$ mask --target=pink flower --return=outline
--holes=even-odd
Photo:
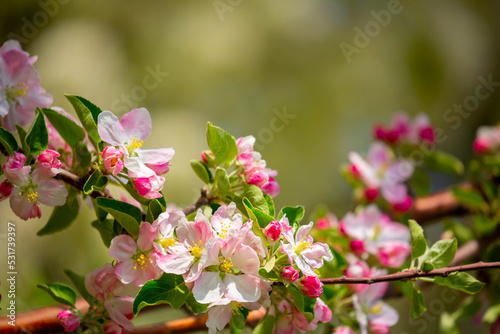
[[[254,136],[248,136],[246,137],[237,138],[236,143],[238,150],[237,159],[241,164],[245,166],[249,166],[256,162],[261,160],[261,154],[253,150],[254,145],[256,140]]]
[[[351,246],[357,255],[363,255],[361,251],[377,256],[382,264],[392,268],[396,268],[402,265],[410,252],[410,233],[409,228],[399,223],[391,221],[389,217],[381,213],[373,203],[357,213],[349,213],[344,217],[342,226],[345,233],[353,239]],[[362,242],[362,246],[357,247],[356,245]]]
[[[317,299],[314,311],[315,316],[310,323],[306,318],[294,305],[293,309],[285,299],[274,307],[269,310],[270,315],[276,316],[276,321],[273,333],[276,334],[294,334],[297,330],[302,333],[315,330],[317,327],[318,322],[328,322],[331,320],[332,312],[321,299]]]
[[[260,265],[260,260],[255,250],[248,246],[241,243],[239,236],[234,236],[229,239],[225,240],[218,238],[213,238],[208,241],[205,248],[206,252],[202,256],[200,260],[203,269],[210,267],[215,269],[215,271],[203,271],[195,283],[192,291],[195,298],[199,303],[212,303],[224,297],[232,301],[241,302],[256,302],[261,296],[260,278],[258,272]]]
[[[276,241],[280,238],[281,232],[281,225],[278,221],[273,220],[265,227],[264,232],[265,235],[268,240],[274,243]]]
[[[109,254],[118,261],[114,271],[117,277],[125,284],[133,283],[137,286],[143,286],[147,281],[159,278],[161,276],[161,272],[156,263],[157,256],[152,245],[157,232],[148,222],[142,222],[136,243],[130,235],[120,235],[115,237],[111,242],[109,250]]]
[[[365,253],[366,249],[363,240],[351,240],[350,245],[350,247],[352,251],[355,255],[360,256],[364,253]]]
[[[380,190],[385,200],[394,205],[402,203],[407,204],[408,189],[404,182],[410,179],[413,173],[414,168],[410,161],[402,159],[396,159],[390,148],[386,145],[380,142],[376,142],[371,145],[367,159],[362,158],[357,152],[349,152],[349,159],[359,172],[361,179],[366,187],[365,196],[370,201],[375,199],[378,195],[378,190]]]
[[[105,324],[104,329],[104,333],[107,334],[125,334],[126,332],[124,328],[113,321],[109,321]]]
[[[256,302],[248,303],[240,303],[232,301],[226,298],[222,298],[212,303],[208,307],[208,319],[206,323],[209,330],[209,334],[214,334],[224,330],[225,327],[229,322],[233,314],[241,313],[242,309],[245,308],[251,310],[257,310],[261,308],[260,304]]]
[[[474,152],[477,154],[484,154],[492,152],[500,147],[500,126],[480,126],[477,131],[476,138],[473,144]]]
[[[40,78],[33,65],[36,61],[37,57],[31,57],[21,49],[19,42],[14,40],[9,40],[4,43],[0,50],[0,117],[2,122],[2,126],[11,132],[16,132],[16,125],[25,126],[29,124],[34,120],[36,107],[43,108],[50,107],[53,101],[52,96],[46,93],[40,86]]]
[[[2,201],[7,198],[11,195],[13,189],[13,185],[7,180],[6,180],[1,183],[0,184],[0,201]]]
[[[294,238],[294,231],[290,226],[285,214],[280,221],[282,228],[282,233],[287,243],[281,241],[280,251],[288,255],[290,264],[296,264],[303,273],[307,276],[317,276],[317,274],[313,271],[323,266],[323,260],[330,261],[334,258],[327,244],[321,243],[313,243],[313,238],[308,235],[313,226],[313,222],[299,227]]]
[[[52,178],[53,174],[53,170],[45,169],[43,165],[39,165],[31,172],[31,166],[23,166],[25,159],[24,155],[16,152],[16,156],[8,158],[6,163],[3,167],[4,174],[9,182],[14,186],[10,195],[10,206],[14,213],[24,220],[37,217],[41,218],[41,212],[40,203],[50,206],[60,206],[65,203],[68,192],[64,183]]]
[[[385,328],[391,327],[397,323],[399,319],[399,314],[394,308],[382,301],[382,298],[386,291],[388,286],[387,282],[370,285],[357,294],[353,295],[353,304],[355,309],[356,319],[360,326],[361,334],[367,334],[369,333],[368,329],[370,328],[379,330]]]
[[[391,126],[376,125],[374,128],[374,138],[385,141],[391,144],[404,141],[414,144],[425,142],[429,144],[434,144],[435,140],[435,135],[434,130],[427,116],[427,115],[421,113],[416,116],[412,122],[406,113],[401,112],[396,114],[393,118]]]
[[[80,322],[80,317],[76,314],[73,312],[69,310],[64,310],[66,311],[63,311],[58,314],[58,318],[60,321],[65,330],[65,332],[73,332],[77,330],[79,326]]]
[[[159,173],[168,171],[168,165],[175,152],[173,148],[149,149],[142,149],[143,142],[149,135],[151,131],[152,125],[151,119],[148,111],[144,108],[134,109],[123,116],[120,121],[111,111],[104,111],[98,115],[98,131],[102,140],[114,146],[118,146],[124,154],[124,166],[128,171],[128,176],[134,178],[150,177]]]
[[[242,217],[240,213],[235,213],[236,207],[236,203],[232,202],[228,205],[221,205],[213,215],[211,220],[211,224],[213,228],[217,233],[220,238],[225,239],[226,236],[231,237],[237,234],[241,228],[243,224]]]
[[[375,267],[370,268],[366,262],[360,260],[353,256],[348,256],[351,254],[348,254],[347,259],[349,263],[348,267],[346,269],[345,273],[346,277],[360,278],[363,277],[371,277],[385,274],[388,272],[385,270],[379,270]],[[349,284],[347,285],[352,291],[358,292],[362,290],[369,285],[363,284]]]
[[[104,161],[104,166],[108,172],[115,176],[123,170],[124,166],[123,160],[120,158],[123,156],[123,152],[116,148],[112,146],[106,146],[102,153],[102,157]]]
[[[288,267],[284,267],[281,273],[281,277],[286,281],[291,283],[296,281],[299,277],[299,272],[294,268],[290,266],[286,266]]]
[[[299,283],[299,287],[302,292],[307,296],[311,298],[317,298],[323,293],[323,289],[322,288],[323,284],[319,279],[317,276],[306,276],[300,280]]]
[[[38,165],[38,166],[43,168],[53,176],[54,176],[60,172],[59,168],[61,165],[61,163],[58,158],[59,158],[60,154],[57,152],[53,150],[47,149],[40,153],[40,154],[37,159]]]
[[[145,197],[143,198],[150,199],[160,198],[163,196],[160,192],[163,188],[163,184],[165,180],[164,178],[155,174],[153,174],[147,177],[140,177],[133,180],[133,183],[136,188],[139,195]]]

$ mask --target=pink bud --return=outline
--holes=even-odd
[[[370,202],[374,201],[378,196],[379,191],[375,188],[369,188],[365,190],[365,195],[366,199]]]
[[[488,141],[480,139],[481,138],[476,138],[473,143],[473,149],[476,154],[483,154],[488,153],[491,149],[491,145]]]
[[[329,223],[328,219],[324,218],[319,218],[316,223],[316,225],[317,229],[322,230],[328,229],[330,227],[330,223]]]
[[[162,190],[165,179],[155,174],[151,175],[153,176],[137,178],[133,180],[133,183],[136,188],[139,195],[149,199],[159,198],[163,195],[158,191]]]
[[[412,206],[412,199],[411,197],[407,195],[403,201],[404,202],[392,204],[394,205],[393,206],[394,211],[399,212],[405,212],[409,210]]]
[[[430,126],[429,126],[421,129],[419,135],[422,141],[425,141],[432,144],[435,142],[435,133],[432,127]]]
[[[290,266],[286,267],[284,267],[281,273],[281,276],[285,281],[292,282],[296,281],[299,277],[299,272],[294,268]]]
[[[211,164],[215,162],[215,158],[212,152],[208,150],[204,150],[206,151],[202,151],[200,155],[201,160],[206,164]]]
[[[146,166],[153,170],[157,175],[161,175],[166,173],[169,171],[169,167],[170,163],[168,162],[161,164],[146,164]]]
[[[317,298],[323,293],[322,284],[318,277],[314,276],[306,276],[300,280],[299,283],[299,287],[302,292],[307,296],[311,298]]]
[[[280,237],[282,228],[280,223],[274,220],[273,220],[266,226],[264,231],[266,238],[273,242],[277,241]]]
[[[47,149],[40,153],[40,154],[37,159],[38,163],[45,168],[49,169],[56,168],[56,169],[60,167],[62,163],[57,159],[60,155],[59,153],[53,150]]]
[[[360,173],[358,169],[355,165],[351,163],[349,166],[349,170],[351,174],[354,178],[359,178],[361,174]]]
[[[354,254],[359,256],[365,252],[365,248],[364,243],[362,240],[352,240],[350,244],[351,249]]]
[[[279,184],[276,181],[272,176],[269,176],[269,179],[267,184],[266,184],[261,188],[264,194],[267,194],[273,197],[277,196],[279,194],[280,190]]]
[[[386,137],[386,130],[382,127],[384,126],[379,125],[375,125],[373,129],[373,133],[375,138],[379,140],[385,141]]]
[[[387,130],[386,137],[386,141],[390,143],[396,143],[400,137],[401,131],[396,129],[392,129],[388,131]]]
[[[0,201],[4,199],[10,195],[13,189],[13,185],[7,179],[0,184]]]
[[[14,156],[10,156],[8,157],[6,162],[3,167],[3,170],[7,169],[17,169],[23,167],[26,160],[26,158],[23,153],[14,152]]]
[[[61,324],[65,329],[65,332],[72,332],[76,331],[80,323],[80,319],[78,315],[68,310],[67,310],[60,312],[58,315],[58,319],[60,320]]]
[[[124,163],[122,159],[123,153],[122,151],[112,146],[106,146],[103,151],[102,155],[104,162],[104,166],[108,172],[115,176],[122,171],[124,167]]]
[[[262,167],[256,165],[251,167],[246,168],[245,173],[244,171],[246,182],[249,184],[255,185],[261,188],[268,183],[269,179],[269,177],[264,171]]]

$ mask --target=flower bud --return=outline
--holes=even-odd
[[[7,179],[0,184],[0,201],[4,199],[10,195],[13,189],[13,185]]]
[[[378,194],[378,190],[375,188],[369,188],[365,190],[365,198],[370,202],[374,201],[377,198]]]
[[[281,276],[285,281],[292,282],[296,281],[299,277],[299,272],[294,268],[290,266],[286,267],[284,267],[281,273]]]
[[[411,197],[407,195],[404,200],[400,203],[397,203],[393,204],[393,207],[394,211],[399,212],[404,212],[408,211],[411,207],[413,202]]]
[[[78,315],[74,313],[69,310],[61,311],[58,315],[58,319],[60,320],[61,324],[65,329],[65,332],[72,332],[76,331],[80,323],[80,319]]]
[[[318,298],[323,292],[322,285],[323,285],[317,276],[306,276],[300,280],[299,283],[299,289],[307,296],[311,298]]]
[[[102,152],[102,156],[104,160],[104,166],[108,172],[115,176],[122,171],[124,167],[124,163],[121,158],[123,156],[123,152],[116,148],[112,146],[106,146]]]
[[[365,248],[363,240],[352,240],[350,244],[351,249],[354,254],[358,256],[359,256],[365,252]]]
[[[273,242],[277,241],[280,237],[282,228],[280,223],[274,220],[273,219],[265,228],[264,233],[267,239]]]
[[[60,155],[59,153],[53,150],[47,149],[40,153],[40,154],[37,159],[38,163],[45,168],[51,169],[54,168],[58,169],[61,165],[61,162],[57,159]]]

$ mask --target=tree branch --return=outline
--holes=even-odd
[[[207,192],[205,188],[202,188],[201,191],[200,197],[193,203],[184,209],[183,211],[186,216],[190,214],[191,213],[195,212],[202,206],[210,204],[212,199],[207,196]]]
[[[324,284],[370,284],[383,282],[407,280],[425,277],[446,277],[455,272],[460,272],[478,270],[487,269],[500,268],[500,262],[479,262],[461,266],[448,267],[432,270],[427,272],[418,270],[409,270],[386,275],[371,277],[363,277],[359,278],[351,277],[325,278],[320,280]]]
[[[87,175],[80,177],[68,171],[61,169],[60,171],[54,178],[62,181],[66,183],[83,192],[83,188],[88,179],[91,175]],[[101,191],[94,191],[89,195],[94,198],[100,197],[104,197],[111,198],[111,196]]]

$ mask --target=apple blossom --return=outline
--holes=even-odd
[[[500,126],[482,126],[478,128],[475,140],[474,139],[473,146],[474,152],[477,154],[482,154],[489,153],[499,148],[500,148]]]
[[[212,303],[208,307],[208,319],[206,324],[209,330],[209,334],[213,334],[223,330],[230,320],[233,315],[236,314],[241,313],[241,309],[244,308],[251,310],[257,310],[261,308],[260,304],[256,302],[248,303],[241,303],[232,301],[226,298],[222,298]]]
[[[67,310],[60,312],[57,316],[65,330],[65,332],[73,332],[77,330],[80,324],[80,317],[75,313],[69,310]]]
[[[13,189],[13,185],[8,180],[4,180],[1,184],[0,182],[0,201],[1,201],[7,198],[11,195]]]
[[[388,216],[381,213],[375,205],[371,204],[356,214],[352,213],[346,214],[341,223],[342,229],[348,236],[352,238],[351,244],[354,253],[360,256],[366,253],[377,256],[383,265],[388,267],[395,268],[401,266],[411,252],[410,239],[410,232],[408,227],[396,222],[392,222]]]
[[[275,220],[273,220],[265,227],[264,232],[264,233],[266,237],[270,242],[274,242],[276,241],[280,238],[281,234],[281,227],[280,223]]]
[[[102,140],[114,146],[120,147],[120,149],[124,154],[124,165],[128,171],[128,176],[133,178],[148,177],[167,171],[167,167],[174,154],[174,148],[148,149],[142,149],[143,141],[150,135],[152,124],[151,119],[148,111],[144,108],[139,108],[131,111],[123,116],[120,121],[111,111],[104,111],[99,114],[97,125],[99,134]]]
[[[54,168],[46,169],[43,164],[38,164],[32,172],[31,166],[24,166],[25,156],[15,151],[15,155],[8,158],[6,163],[3,167],[4,174],[8,181],[14,186],[10,195],[10,206],[14,213],[24,220],[37,217],[41,218],[41,212],[40,203],[49,206],[60,206],[65,203],[68,192],[64,183],[52,178],[58,171]]]
[[[308,276],[317,276],[317,274],[314,270],[323,266],[323,260],[330,261],[334,258],[331,251],[327,245],[323,243],[313,243],[313,238],[308,235],[313,226],[313,222],[311,222],[307,225],[300,226],[294,236],[294,231],[290,226],[285,214],[280,221],[282,228],[282,233],[287,243],[281,241],[280,251],[288,255],[288,257],[290,264],[296,264],[303,273]]]
[[[160,198],[163,196],[160,192],[163,188],[163,184],[165,180],[164,178],[155,174],[153,174],[146,177],[140,177],[133,179],[133,183],[139,195],[145,197],[143,198],[150,199]]]
[[[299,277],[299,272],[294,268],[290,266],[289,266],[282,268],[281,277],[286,281],[291,282],[291,283],[296,281]]]
[[[322,300],[318,298],[315,305],[314,312],[314,317],[310,323],[303,314],[294,306],[292,307],[285,299],[269,310],[269,314],[276,316],[276,321],[273,333],[276,334],[295,334],[297,329],[301,333],[314,330],[317,328],[318,322],[329,322],[332,316],[332,312]]]
[[[4,43],[0,49],[0,116],[3,127],[11,132],[16,132],[16,125],[24,126],[28,125],[34,120],[36,107],[43,108],[49,108],[53,101],[52,95],[46,93],[40,86],[40,78],[33,65],[36,61],[37,57],[29,57],[28,53],[22,50],[18,41],[10,40]]]
[[[317,276],[306,276],[299,280],[299,288],[304,294],[305,295],[311,298],[318,298],[323,292],[323,287],[322,289],[323,284],[319,279]]]
[[[130,235],[119,235],[112,239],[109,250],[109,254],[118,261],[114,271],[117,277],[125,284],[133,283],[137,286],[143,286],[147,281],[161,277],[161,272],[156,263],[157,256],[153,246],[153,242],[157,232],[148,222],[143,222],[140,227],[137,243]]]
[[[430,144],[434,144],[435,140],[435,135],[434,130],[426,114],[421,113],[416,116],[412,122],[406,113],[401,112],[396,114],[393,118],[391,126],[387,127],[379,124],[375,125],[374,130],[374,136],[375,138],[392,144],[404,141],[414,144],[418,144],[422,142]]]
[[[104,166],[106,170],[110,173],[115,176],[123,170],[124,164],[122,160],[123,152],[120,150],[112,146],[106,146],[102,153],[102,157],[104,161]]]
[[[360,178],[366,187],[365,196],[370,201],[374,200],[378,195],[378,190],[380,190],[384,199],[393,205],[403,204],[398,209],[409,209],[411,205],[411,198],[408,194],[408,189],[404,182],[410,179],[414,170],[412,163],[408,160],[402,159],[396,159],[390,148],[386,145],[380,142],[374,142],[371,146],[366,160],[355,152],[349,152],[349,159],[351,164],[355,166]]]

